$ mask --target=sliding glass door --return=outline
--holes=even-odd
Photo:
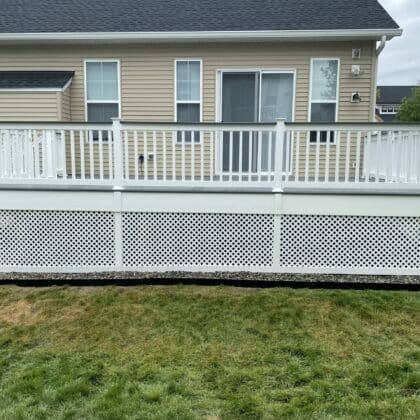
[[[222,122],[233,123],[275,122],[276,118],[284,118],[288,121],[292,121],[293,109],[294,73],[253,71],[251,72],[222,72]],[[263,135],[260,142],[255,133],[242,132],[242,150],[240,154],[240,132],[231,134],[225,132],[222,141],[222,168],[223,172],[233,171],[238,173],[240,166],[240,160],[242,160],[242,172],[256,172],[259,158],[262,171],[267,171],[269,167],[268,156],[270,138],[268,134]],[[274,167],[275,138],[273,134],[272,141],[272,163],[270,167]],[[259,154],[259,144],[261,144],[261,150]]]

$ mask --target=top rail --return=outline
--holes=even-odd
[[[167,130],[220,130],[234,129],[237,130],[253,130],[274,128],[276,123],[236,123],[214,122],[192,123],[170,122],[152,122],[128,121],[120,120],[121,126],[125,129],[146,129],[161,128]],[[315,130],[330,130],[334,131],[361,130],[387,131],[388,130],[396,131],[405,130],[420,130],[420,123],[416,122],[400,122],[378,123],[354,122],[326,123],[298,122],[285,122],[286,128],[294,131]],[[40,129],[42,128],[51,129],[78,130],[76,129],[108,130],[112,128],[112,123],[78,122],[62,122],[38,121],[30,122],[8,121],[6,122],[0,122],[0,129]]]
[[[225,131],[230,130],[241,131],[245,131],[270,130],[268,129],[274,130],[277,124],[273,123],[226,123],[222,122],[210,123],[188,123],[158,122],[145,122],[121,121],[122,128],[127,130],[144,129],[150,130],[157,129],[163,129],[169,131]]]
[[[326,130],[335,131],[356,131],[360,130],[367,131],[393,131],[416,130],[420,130],[420,123],[399,123],[392,122],[388,123],[366,123],[362,122],[360,123],[356,122],[346,123],[313,123],[307,122],[303,123],[297,122],[289,122],[285,124],[287,130],[298,131],[328,131]]]
[[[39,130],[43,129],[54,130],[100,130],[104,131],[112,129],[112,123],[101,123],[79,122],[53,122],[47,121],[43,122],[37,121],[35,122],[0,122],[0,130]]]

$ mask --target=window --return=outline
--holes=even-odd
[[[381,113],[384,114],[397,114],[400,108],[400,106],[398,105],[382,105],[381,109]]]
[[[176,122],[187,123],[196,123],[201,122],[202,103],[201,83],[201,60],[175,60],[175,116]],[[190,142],[193,135],[196,142],[200,142],[200,138],[199,133],[185,132],[185,142]],[[182,133],[178,131],[177,142],[182,141]]]
[[[106,122],[110,122],[110,118],[119,117],[120,113],[120,98],[119,75],[119,62],[114,60],[104,60],[102,61],[92,60],[85,61],[86,108],[86,118],[88,122],[95,122],[99,123]]]
[[[310,103],[310,121],[320,123],[335,122],[337,114],[338,106],[339,80],[339,59],[312,59],[311,66],[311,86],[310,90],[311,94]],[[320,139],[321,142],[326,142],[328,136],[327,132],[321,132]],[[316,141],[317,136],[316,132],[311,132],[311,141]],[[330,136],[330,142],[335,140],[332,132]]]

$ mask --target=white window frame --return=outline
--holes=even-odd
[[[339,110],[340,82],[341,66],[341,59],[338,57],[313,57],[310,61],[309,99],[308,110],[308,122],[311,122],[312,108],[312,103],[321,104],[336,104],[335,113],[335,118],[334,122],[338,122]],[[336,96],[335,100],[318,100],[312,101],[313,85],[313,70],[315,61],[337,61],[337,77]],[[329,144],[335,144],[336,140],[334,135],[334,141]],[[320,142],[320,144],[325,144],[328,142]]]
[[[380,112],[381,114],[386,115],[395,115],[398,113],[400,106],[401,105],[390,104],[392,105],[381,105]],[[392,112],[388,110],[390,109],[388,108],[392,108]]]
[[[88,104],[118,104],[118,118],[120,119],[122,118],[121,103],[121,82],[120,59],[84,59],[84,85],[85,107],[85,121],[88,122]],[[110,63],[116,63],[117,65],[118,92],[118,100],[88,100],[87,87],[87,64],[90,63],[105,63],[103,62]]]
[[[174,122],[178,124],[178,111],[177,113],[178,104],[198,104],[200,108],[199,113],[199,123],[203,122],[203,58],[189,58],[178,58],[174,60],[174,115]],[[198,101],[186,101],[177,99],[177,62],[198,62],[200,65],[200,87],[199,91],[200,97]],[[201,144],[202,140],[202,137],[200,133],[199,140],[194,142],[196,144]],[[181,143],[176,135],[174,140],[177,145]],[[189,142],[184,144],[188,145],[192,143]],[[182,124],[182,122],[179,123]]]

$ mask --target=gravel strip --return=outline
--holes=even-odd
[[[193,273],[189,272],[105,272],[101,273],[90,273],[72,274],[52,273],[48,274],[42,273],[0,273],[0,280],[3,284],[8,281],[61,281],[59,282],[77,280],[92,281],[96,280],[100,281],[127,280],[143,282],[152,281],[180,282],[185,281],[191,282],[196,281],[215,282],[215,284],[225,281],[234,282],[274,282],[319,284],[326,283],[349,284],[420,285],[420,276],[395,276],[339,275],[311,274],[283,274],[239,272]]]

